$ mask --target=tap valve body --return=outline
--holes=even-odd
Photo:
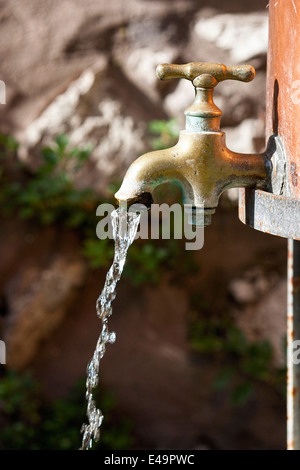
[[[266,188],[271,169],[271,163],[266,153],[260,154],[239,154],[228,149],[225,140],[225,134],[220,129],[220,120],[223,112],[213,102],[213,92],[218,83],[228,79],[249,82],[255,78],[255,69],[249,65],[227,67],[223,64],[201,63],[192,62],[184,65],[168,64],[160,64],[156,70],[157,77],[162,80],[177,78],[183,78],[191,81],[195,89],[195,99],[191,106],[186,109],[186,129],[180,132],[178,143],[173,148],[146,153],[136,160],[127,171],[122,185],[116,196],[119,201],[128,200],[135,201],[147,194],[151,194],[156,186],[165,181],[174,182],[179,185],[182,191],[184,203],[192,207],[191,214],[202,211],[204,215],[204,226],[208,225],[217,206],[219,197],[224,190],[233,187],[255,187]],[[197,225],[201,217],[192,215],[191,221]]]

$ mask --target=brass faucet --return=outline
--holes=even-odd
[[[115,196],[120,203],[126,202],[127,206],[136,202],[142,202],[150,207],[152,201],[152,193],[155,187],[164,182],[173,182],[180,186],[184,203],[192,208],[192,223],[198,225],[209,225],[211,221],[211,215],[215,212],[221,192],[229,188],[252,187],[266,188],[271,170],[271,163],[266,152],[261,154],[242,154],[233,152],[227,148],[225,140],[225,133],[220,130],[220,120],[223,112],[215,105],[213,98],[214,87],[223,80],[230,79],[246,82],[253,80],[255,73],[254,67],[248,65],[228,67],[222,64],[202,63],[193,62],[184,65],[162,64],[157,67],[156,71],[158,79],[184,78],[191,81],[195,89],[195,99],[192,105],[185,111],[186,119],[186,129],[181,131],[178,142],[174,147],[168,149],[149,152],[136,159],[126,173],[121,187]],[[202,211],[202,217],[197,217],[197,211]]]

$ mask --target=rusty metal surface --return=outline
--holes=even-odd
[[[288,247],[288,307],[287,330],[287,356],[288,360],[287,380],[287,444],[288,450],[300,450],[300,364],[297,363],[300,355],[296,353],[299,348],[299,344],[294,341],[300,342],[300,241],[289,240]]]
[[[300,240],[300,200],[277,195],[260,190],[248,189],[250,190],[240,190],[239,209],[239,216],[240,220],[253,228],[273,235]]]
[[[271,0],[269,4],[269,39],[267,85],[267,105],[266,128],[267,136],[278,134],[281,138],[286,151],[288,168],[287,173],[291,197],[300,199],[300,180],[299,176],[300,162],[300,96],[299,92],[300,68],[300,0],[285,1]]]
[[[267,83],[266,135],[268,139],[272,138],[281,142],[271,159],[273,166],[272,187],[268,189],[272,194],[266,194],[261,191],[248,191],[246,197],[242,196],[240,199],[239,216],[241,220],[258,230],[280,236],[300,240],[300,203],[300,106],[300,0],[285,1],[269,0],[269,39]],[[283,149],[285,163],[278,153]]]

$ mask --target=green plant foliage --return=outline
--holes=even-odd
[[[114,248],[111,240],[107,239],[99,240],[95,238],[87,238],[84,242],[82,251],[84,255],[89,261],[91,268],[107,268],[112,263],[114,252]]]
[[[3,135],[5,134],[0,134],[0,142],[1,150],[0,155],[5,158],[6,158],[6,153],[9,152],[16,152],[19,146],[17,142],[13,136]]]
[[[69,227],[79,227],[88,223],[90,218],[90,208],[95,209],[97,200],[94,192],[88,189],[79,190],[74,187],[74,176],[90,155],[91,148],[87,147],[83,149],[75,148],[69,148],[69,141],[67,136],[59,135],[52,146],[43,148],[41,153],[42,161],[35,174],[28,175],[28,170],[21,166],[15,165],[19,171],[12,182],[9,174],[4,172],[5,164],[2,168],[0,198],[2,209],[6,215],[16,215],[24,219],[32,219],[43,225],[51,224],[60,222]],[[17,150],[17,144],[10,138],[2,135],[0,141],[2,145],[2,154],[8,160],[11,151]]]
[[[150,134],[156,136],[156,137],[151,140],[152,148],[155,150],[159,150],[171,147],[176,144],[179,134],[179,129],[178,124],[176,119],[171,119],[167,121],[163,120],[159,120],[151,121],[148,126],[148,131],[149,129]]]
[[[242,405],[250,398],[255,389],[255,385],[260,381],[262,381],[280,389],[283,382],[284,370],[274,370],[272,363],[272,349],[269,341],[248,342],[242,331],[232,322],[228,316],[219,318],[200,318],[195,312],[190,327],[189,342],[193,350],[203,354],[210,355],[217,357],[221,360],[221,366],[220,371],[215,380],[214,386],[217,390],[232,387],[232,402],[236,405]]]
[[[172,251],[166,246],[158,246],[151,242],[147,242],[142,245],[133,245],[130,249],[130,253],[128,256],[128,260],[124,270],[124,276],[130,280],[135,287],[146,283],[156,284],[160,281],[162,271],[167,267],[163,264],[169,260],[172,255]]]
[[[245,404],[251,397],[254,391],[254,384],[249,381],[244,381],[246,382],[239,383],[233,390],[231,398],[232,399],[232,403],[237,406],[241,406]]]
[[[2,156],[2,174],[0,171],[0,200],[2,215],[19,217],[43,226],[53,224],[66,228],[75,229],[82,241],[82,253],[88,261],[91,268],[108,268],[113,258],[113,241],[108,239],[100,240],[96,238],[96,228],[97,222],[96,209],[99,204],[107,202],[115,204],[113,195],[120,186],[120,182],[111,182],[108,189],[109,197],[100,199],[94,190],[86,189],[77,189],[74,182],[74,177],[89,157],[91,151],[91,147],[79,148],[71,148],[68,136],[58,135],[52,146],[47,146],[41,150],[41,162],[38,169],[33,173],[20,163],[15,154],[18,148],[17,142],[11,137],[0,135],[0,156]],[[185,251],[181,242],[173,238],[172,227],[171,232],[171,240],[155,242],[149,241],[142,243],[138,240],[136,244],[130,248],[124,275],[136,286],[146,283],[158,283],[164,271],[172,269],[179,276],[183,273],[194,272],[195,264],[192,260],[191,253]],[[162,135],[167,143],[166,136],[170,139],[174,139],[177,133],[175,120],[169,121],[154,121],[149,124],[151,131]],[[165,197],[174,199],[174,187],[164,187]],[[160,194],[161,199],[164,200],[164,195]]]
[[[81,442],[80,430],[82,423],[86,421],[86,404],[84,400],[85,390],[85,381],[80,380],[68,396],[51,402],[42,398],[41,387],[28,373],[18,374],[12,371],[8,371],[0,382],[0,420],[5,422],[0,431],[0,448],[7,450],[74,450],[79,449]],[[102,427],[103,432],[99,442],[94,444],[93,450],[128,449],[133,445],[132,424],[128,419],[118,419],[116,412],[116,403],[114,397],[109,392],[97,391],[94,398],[99,402],[104,415]]]

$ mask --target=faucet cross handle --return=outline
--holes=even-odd
[[[253,80],[255,76],[255,69],[250,65],[243,65],[228,67],[222,64],[214,63],[191,62],[183,65],[173,64],[160,64],[156,69],[157,77],[161,80],[177,78],[183,78],[192,81],[195,87],[206,88],[213,88],[221,81],[229,79],[241,81],[245,82],[249,82]]]
[[[195,99],[191,106],[185,110],[186,120],[186,131],[192,131],[219,132],[220,128],[220,119],[222,112],[215,104],[213,100],[213,95],[214,87],[220,82],[229,79],[248,82],[254,79],[255,75],[255,69],[250,65],[243,65],[228,67],[222,64],[212,63],[191,62],[183,65],[171,64],[160,64],[156,69],[157,77],[162,80],[166,79],[183,78],[192,81],[195,91]]]

